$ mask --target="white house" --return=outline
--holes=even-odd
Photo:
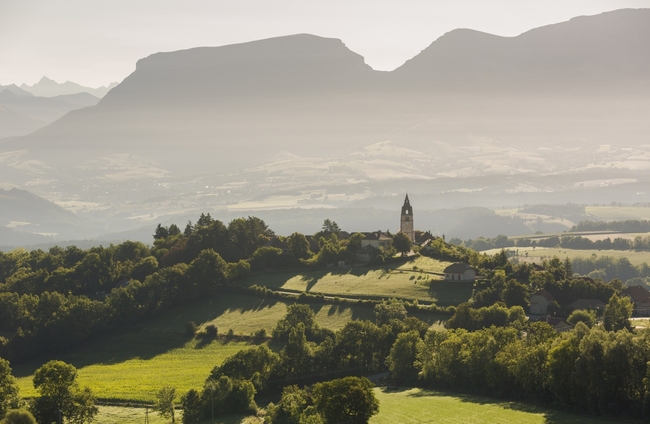
[[[554,300],[553,296],[548,292],[544,289],[540,289],[531,296],[530,301],[530,314],[535,315],[547,315],[547,308]]]
[[[469,265],[465,263],[455,263],[445,268],[444,272],[445,276],[445,280],[473,281],[475,280],[476,276],[476,272],[474,268]]]

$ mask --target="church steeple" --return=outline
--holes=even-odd
[[[408,194],[407,193],[401,210],[400,231],[404,233],[410,237],[411,241],[415,241],[415,237],[413,221],[413,210],[409,200]]]

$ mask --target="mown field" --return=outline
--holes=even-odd
[[[390,268],[374,269],[365,267],[339,268],[320,270],[282,272],[256,275],[247,280],[247,284],[264,286],[277,290],[303,291],[334,296],[344,295],[348,296],[392,297],[430,301],[442,306],[455,305],[466,301],[471,297],[473,284],[442,281],[441,272],[451,263],[421,257]]]
[[[585,211],[587,214],[592,215],[603,220],[607,221],[638,220],[650,220],[650,207],[617,206],[586,206]]]
[[[549,423],[558,424],[619,423],[627,421],[619,419],[611,420],[594,418],[586,416],[565,413],[516,402],[504,402],[479,396],[459,395],[442,392],[420,389],[413,389],[398,391],[387,391],[375,388],[375,393],[380,403],[380,413],[370,419],[370,424],[391,424],[395,423],[408,424],[433,423],[442,424],[495,423],[506,424],[537,424]]]
[[[518,257],[520,261],[539,262],[546,258],[550,259],[556,256],[561,259],[568,258],[572,259],[579,258],[591,258],[594,254],[598,257],[607,256],[615,258],[619,258],[624,257],[630,260],[633,265],[639,265],[645,262],[650,264],[650,252],[644,252],[613,250],[584,250],[560,248],[549,248],[537,247],[534,249],[531,247],[511,247],[510,250],[518,251],[519,255]],[[493,249],[483,252],[489,255],[497,253],[502,249]]]
[[[142,322],[130,330],[108,335],[73,352],[51,358],[43,358],[13,367],[18,380],[22,396],[29,397],[37,395],[32,385],[32,376],[35,370],[50,359],[59,359],[74,365],[79,371],[79,384],[90,386],[98,398],[135,401],[153,401],[156,390],[167,384],[176,387],[179,395],[192,388],[201,387],[212,368],[240,350],[250,346],[248,342],[205,339],[190,339],[185,334],[185,322],[193,321],[202,328],[209,324],[217,325],[220,335],[233,328],[235,335],[249,335],[254,331],[264,327],[270,334],[277,321],[285,316],[290,301],[229,294],[205,300],[192,305],[174,309],[153,319]],[[318,324],[332,330],[340,329],[349,321],[355,319],[374,319],[373,309],[369,307],[342,305],[312,304]],[[444,316],[416,314],[431,325],[439,325]]]

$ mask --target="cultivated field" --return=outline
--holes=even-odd
[[[557,424],[617,423],[626,422],[619,419],[614,420],[598,419],[580,415],[568,414],[517,402],[504,402],[479,396],[459,395],[442,392],[419,389],[412,389],[400,391],[386,391],[376,388],[375,393],[380,403],[379,414],[370,419],[370,424],[391,424],[395,423],[408,424],[433,423],[446,424],[489,423],[512,424],[546,424],[550,423]]]
[[[247,284],[264,286],[277,290],[303,291],[334,296],[346,295],[345,296],[398,298],[423,300],[434,302],[441,306],[454,305],[467,301],[471,297],[473,285],[464,283],[442,281],[441,271],[451,262],[444,262],[422,257],[391,268],[371,269],[365,267],[341,268],[296,272],[288,272],[257,275],[247,280]]]
[[[544,259],[550,259],[556,256],[561,259],[568,258],[572,259],[577,258],[591,258],[594,254],[598,257],[609,256],[609,257],[618,258],[624,257],[630,260],[633,265],[639,265],[643,263],[650,263],[650,252],[623,251],[619,250],[577,250],[561,248],[549,248],[537,247],[534,249],[531,247],[512,247],[508,250],[518,251],[519,255],[518,258],[520,261],[539,262]],[[501,249],[491,249],[482,253],[491,254],[498,253]]]

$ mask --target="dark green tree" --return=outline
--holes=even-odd
[[[611,331],[617,331],[625,328],[629,330],[631,327],[629,319],[631,317],[634,305],[632,303],[627,297],[621,298],[614,294],[610,299],[609,302],[605,308],[603,316],[603,323],[606,330]]]
[[[5,416],[8,409],[17,407],[18,399],[18,389],[16,381],[11,372],[12,372],[9,362],[2,358],[0,358],[0,419]]]
[[[406,333],[400,333],[392,347],[387,362],[391,373],[391,377],[394,381],[411,383],[417,380],[420,367],[417,361],[418,354],[424,347],[424,343],[420,337],[420,335],[417,331],[413,330]]]
[[[304,235],[295,231],[294,233],[287,237],[286,242],[294,256],[299,259],[308,259],[312,254],[309,243]]]
[[[363,377],[347,377],[317,384],[313,386],[312,394],[317,411],[321,413],[327,424],[339,424],[343,423],[358,424],[362,424],[367,423],[372,415],[376,414],[379,410],[379,404],[374,394],[373,389],[374,385],[367,379]]]
[[[181,397],[181,404],[183,412],[182,423],[185,424],[192,424],[199,423],[203,418],[203,404],[200,393],[196,389],[191,389]]]
[[[30,412],[22,410],[10,410],[6,415],[4,419],[0,423],[5,424],[38,424],[35,418]]]
[[[393,236],[393,240],[392,242],[393,246],[396,250],[398,252],[402,254],[402,256],[406,255],[411,250],[412,246],[412,242],[409,236],[404,233],[400,232]]]

